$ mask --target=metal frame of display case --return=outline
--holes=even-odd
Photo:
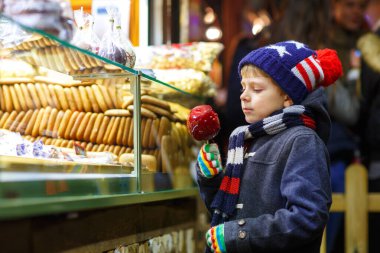
[[[31,198],[17,198],[9,200],[1,200],[2,196],[0,196],[0,219],[10,219],[70,211],[124,205],[153,201],[166,200],[178,198],[196,196],[197,191],[195,186],[183,189],[176,189],[144,193],[142,187],[142,173],[141,168],[142,144],[141,121],[141,80],[144,79],[169,87],[193,99],[201,100],[204,99],[181,90],[171,85],[156,79],[149,75],[137,70],[132,69],[75,46],[43,31],[31,28],[18,23],[7,17],[0,14],[0,19],[5,19],[16,24],[25,31],[38,34],[55,42],[65,47],[119,68],[125,72],[121,73],[96,73],[72,75],[75,79],[94,78],[112,78],[129,77],[131,84],[131,91],[134,97],[133,126],[134,156],[134,169],[136,172],[136,192],[132,193],[127,193],[92,196],[70,196]],[[21,181],[20,186],[24,183]],[[0,170],[0,178],[2,172]]]

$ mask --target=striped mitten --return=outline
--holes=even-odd
[[[206,241],[208,246],[211,250],[212,252],[219,253],[227,253],[224,238],[224,224],[220,224],[220,225],[212,227],[207,231],[206,236]]]
[[[210,144],[205,144],[202,146],[198,155],[198,164],[200,169],[200,173],[205,177],[207,178],[211,178],[218,174],[222,171],[221,158],[219,150],[218,145],[214,143]]]

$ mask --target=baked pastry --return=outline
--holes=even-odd
[[[155,172],[157,171],[157,161],[156,157],[152,155],[142,154],[141,157],[142,166],[146,168],[146,169],[150,171]],[[133,166],[134,162],[134,154],[132,153],[124,153],[120,155],[119,160],[120,163],[129,166]]]

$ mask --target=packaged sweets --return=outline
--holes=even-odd
[[[75,34],[71,43],[79,47],[92,52],[94,53],[98,53],[99,49],[100,41],[93,29],[94,21],[92,15],[89,14],[84,12],[82,7],[80,10],[76,10],[74,11],[74,15],[75,23],[77,27]]]

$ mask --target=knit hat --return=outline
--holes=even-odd
[[[289,96],[295,104],[300,104],[308,94],[320,86],[326,87],[335,82],[343,74],[342,65],[335,50],[327,49],[314,51],[304,44],[296,41],[284,41],[257,49],[252,51],[241,60],[238,67],[239,75],[243,66],[249,64],[254,65],[268,74]]]

